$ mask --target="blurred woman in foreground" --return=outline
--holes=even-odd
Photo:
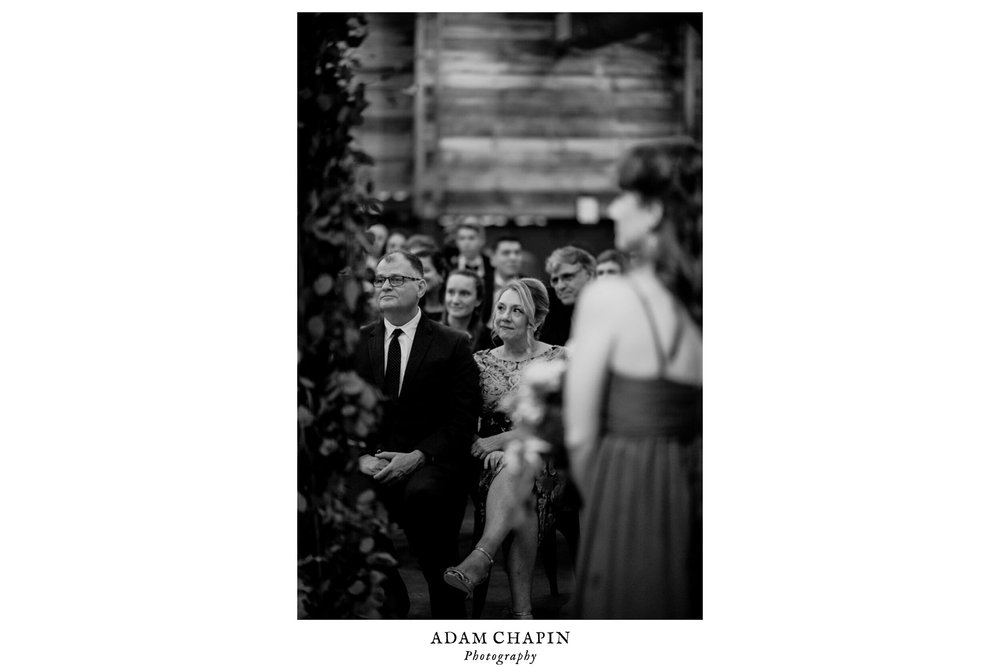
[[[572,334],[573,346],[565,384],[566,441],[572,474],[582,493],[584,505],[574,607],[582,618],[701,618],[701,498],[702,354],[700,273],[701,233],[701,152],[693,143],[636,147],[624,158],[619,174],[620,195],[608,209],[615,222],[616,246],[636,259],[625,277],[606,276],[586,288],[578,306]]]

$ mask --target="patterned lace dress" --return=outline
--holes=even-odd
[[[493,355],[491,350],[485,350],[475,353],[474,357],[480,372],[480,387],[483,401],[479,432],[479,437],[487,437],[511,430],[513,425],[503,408],[505,398],[516,393],[520,384],[522,371],[528,363],[538,360],[552,361],[566,358],[565,347],[554,346],[541,353],[521,361],[502,360]],[[565,487],[565,478],[561,473],[557,473],[550,462],[546,462],[536,478],[534,488],[537,500],[536,508],[539,520],[539,540],[553,527],[555,519],[553,501],[558,499]],[[485,498],[496,473],[489,469],[483,469],[479,484],[479,500],[476,504],[481,526],[485,523]]]

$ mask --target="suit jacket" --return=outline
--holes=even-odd
[[[467,461],[471,445],[475,438],[481,400],[478,368],[474,361],[468,336],[437,323],[422,315],[415,332],[399,397],[385,400],[382,423],[378,435],[368,440],[368,453],[381,449],[385,451],[409,452],[419,449],[435,463],[463,465]],[[355,351],[355,367],[359,375],[378,388],[382,387],[385,369],[385,322],[381,319],[361,329],[361,342]]]
[[[542,330],[538,335],[538,340],[553,345],[565,346],[570,336],[572,320],[575,309],[575,305],[566,306],[558,299],[553,288],[549,287],[547,289],[550,302],[550,310],[546,317]]]

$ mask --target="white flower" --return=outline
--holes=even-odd
[[[527,385],[549,393],[556,391],[561,387],[566,365],[564,360],[537,360],[528,364],[523,371],[522,378],[522,386]]]

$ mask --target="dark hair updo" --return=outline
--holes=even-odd
[[[660,203],[663,212],[661,220],[655,231],[657,246],[653,259],[655,269],[664,285],[682,302],[700,328],[702,320],[702,153],[700,145],[689,139],[683,138],[673,142],[641,145],[630,150],[622,160],[619,170],[619,185],[622,190],[635,193],[645,205]]]

